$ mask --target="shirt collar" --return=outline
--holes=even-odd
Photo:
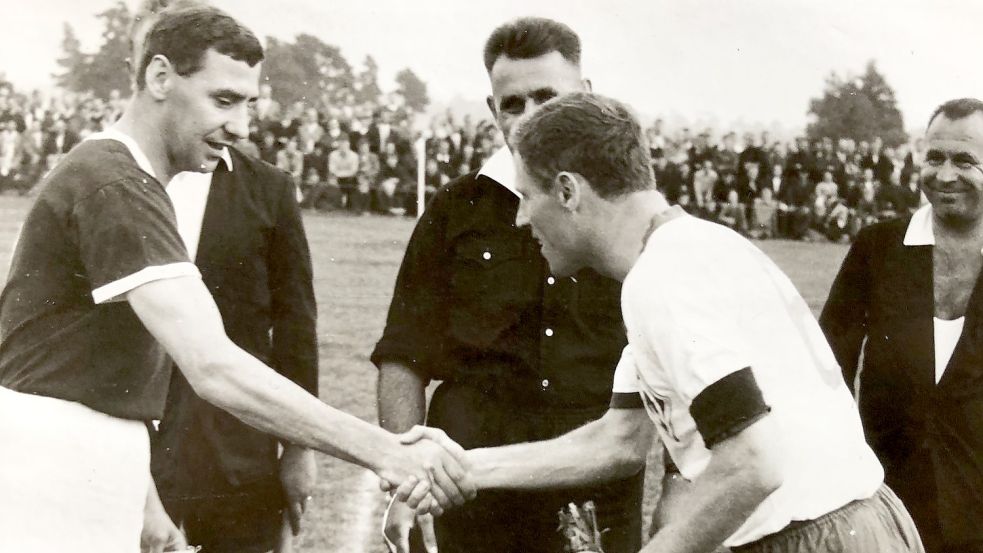
[[[934,234],[933,212],[931,204],[926,204],[920,208],[913,214],[908,226],[906,232],[903,242],[904,246],[934,246],[936,242]],[[983,248],[980,253],[983,254]]]
[[[144,153],[137,142],[133,138],[114,127],[111,127],[102,131],[91,134],[84,140],[93,140],[106,139],[115,140],[123,144],[128,150],[136,162],[140,169],[157,179],[157,177],[150,163],[149,159]],[[233,170],[232,159],[228,148],[223,148],[221,158],[230,172]]]
[[[935,245],[934,229],[932,217],[933,213],[931,208],[931,204],[927,204],[920,208],[912,215],[905,234],[903,242],[904,246],[920,246]]]
[[[127,149],[136,162],[139,168],[156,179],[158,179],[151,165],[149,160],[137,143],[133,138],[114,127],[110,127],[102,131],[94,133],[85,138],[86,141],[91,140],[103,140],[105,139],[114,140],[123,144]]]
[[[478,173],[479,176],[484,176],[494,181],[510,191],[518,197],[522,198],[515,187],[515,169],[511,153],[507,147],[502,147],[485,161]]]
[[[221,159],[225,164],[228,171],[232,173],[233,167],[232,163],[232,159],[228,146],[222,149]]]

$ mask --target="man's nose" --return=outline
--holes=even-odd
[[[950,160],[946,160],[939,168],[935,176],[936,179],[942,182],[954,182],[957,178],[957,172],[953,164]]]
[[[522,115],[523,116],[527,116],[537,109],[541,104],[531,97],[526,97]]]
[[[248,137],[249,129],[249,123],[250,117],[248,108],[245,104],[241,104],[238,108],[234,110],[225,126],[225,131],[236,139],[243,139]]]

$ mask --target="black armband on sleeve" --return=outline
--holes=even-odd
[[[625,393],[621,392],[613,392],[610,402],[609,407],[613,409],[633,409],[644,408],[644,406],[640,393],[636,392]]]
[[[693,401],[690,407],[690,413],[694,420],[707,448],[711,449],[717,444],[736,435],[770,412],[771,408],[765,404],[763,396],[750,367],[745,367],[720,379],[703,390]]]

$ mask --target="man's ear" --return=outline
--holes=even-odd
[[[150,95],[156,100],[164,100],[170,91],[174,83],[174,78],[176,74],[170,61],[164,55],[156,55],[151,60],[147,66],[144,74],[145,80],[145,88]]]
[[[585,78],[583,81],[584,91],[590,93],[592,92],[592,84],[590,80]]]
[[[581,202],[584,183],[582,178],[579,174],[564,171],[557,174],[554,180],[553,188],[559,202],[563,206],[569,211],[574,212],[579,208]]]

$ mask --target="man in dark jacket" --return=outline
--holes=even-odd
[[[886,481],[908,507],[929,552],[983,552],[983,464],[983,342],[983,290],[980,277],[983,240],[983,103],[974,98],[948,101],[932,114],[926,136],[927,149],[922,182],[929,203],[908,217],[875,224],[860,232],[837,275],[820,320],[850,387],[859,379],[860,410],[867,439],[885,467]]]

